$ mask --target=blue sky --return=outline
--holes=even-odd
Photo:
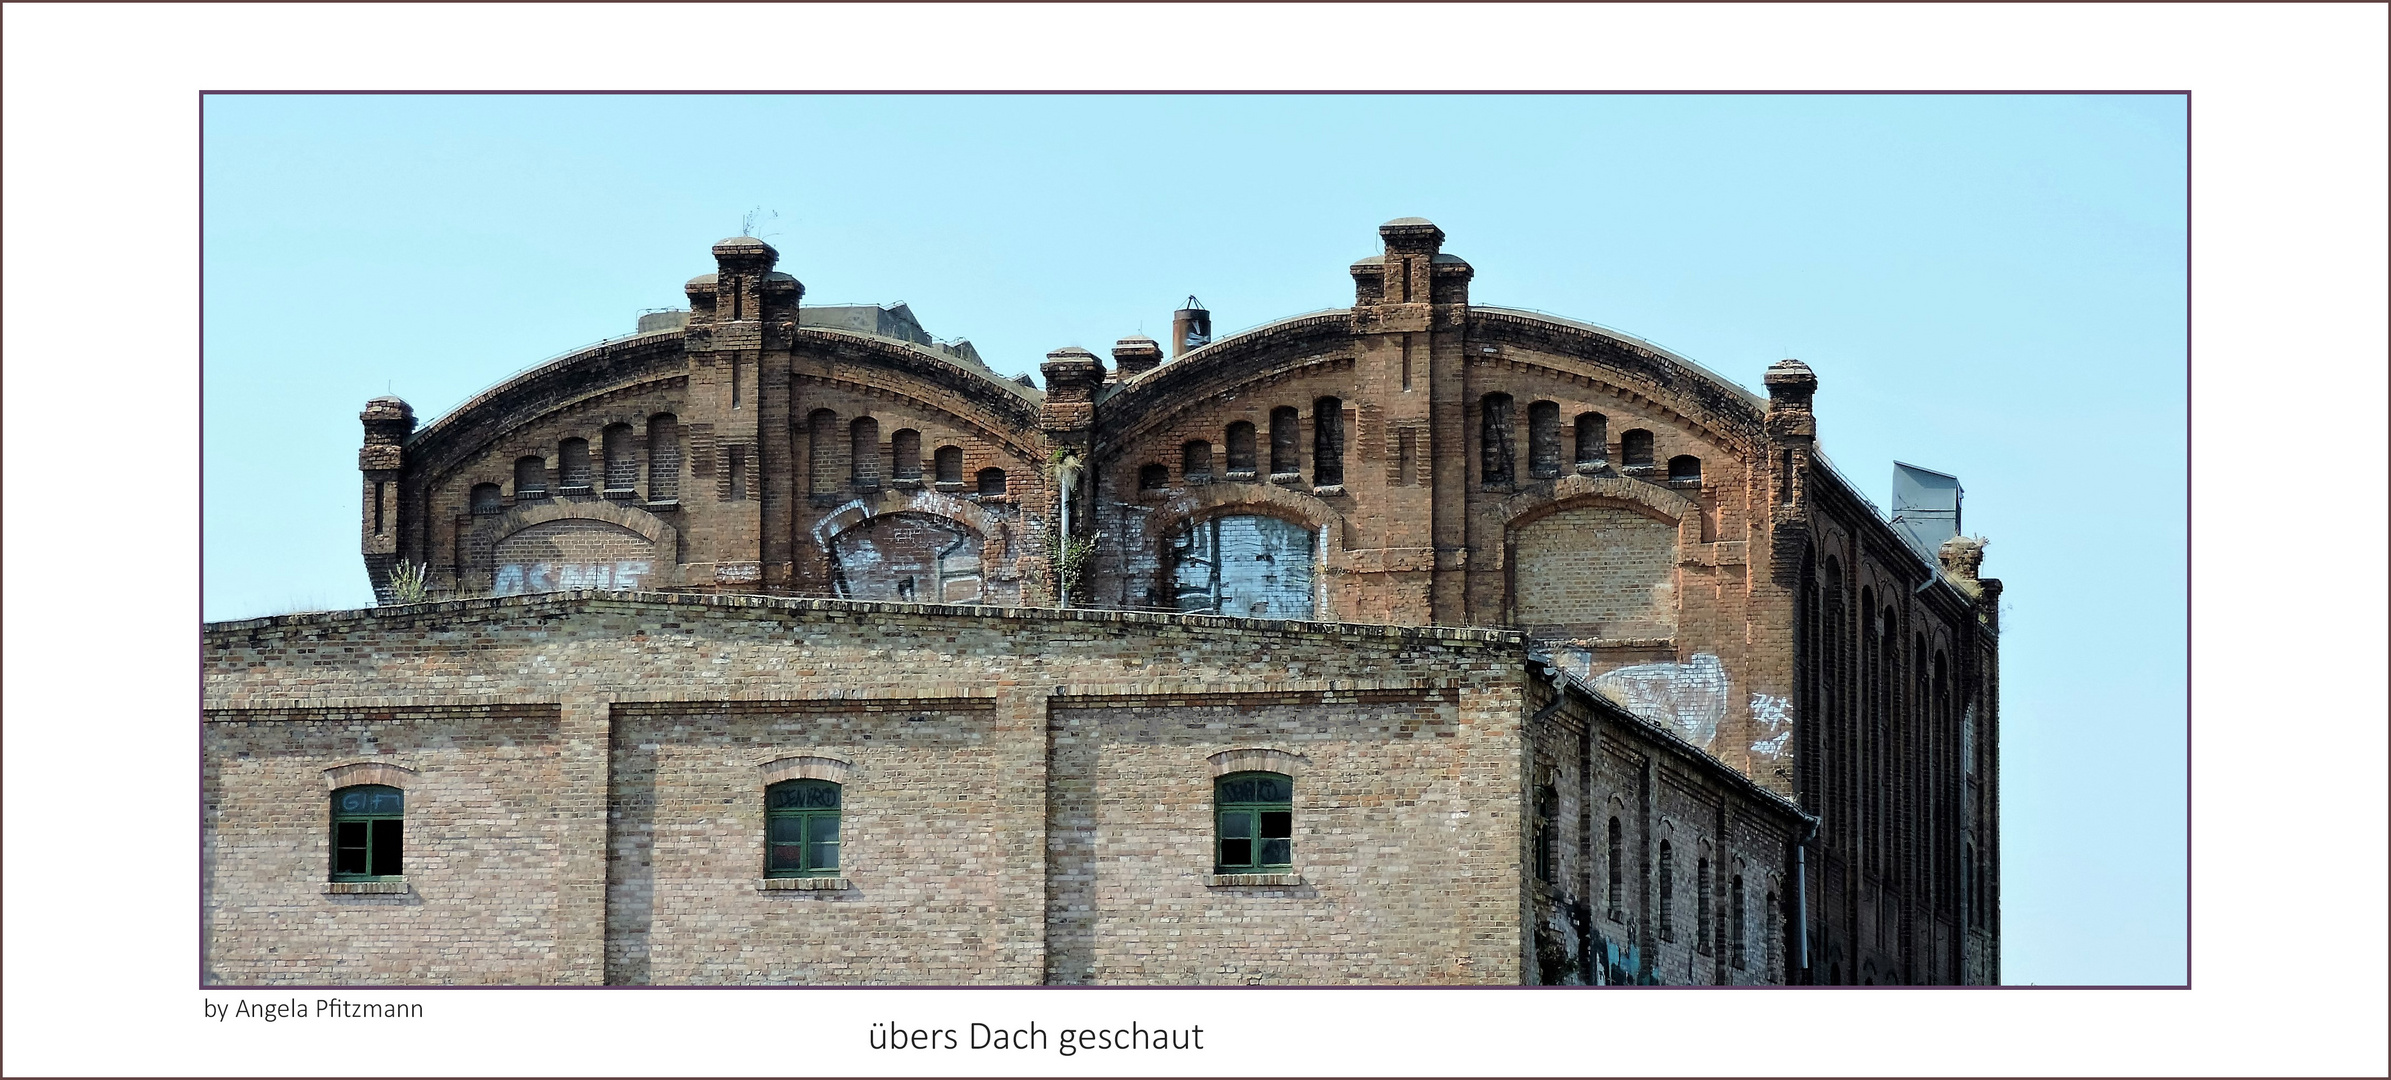
[[[631,329],[639,309],[669,306],[751,207],[814,303],[907,301],[933,335],[969,338],[1000,372],[1032,371],[1047,350],[1163,331],[1182,297],[1202,296],[1222,332],[1351,301],[1347,263],[1376,250],[1375,225],[1396,216],[1428,216],[1475,267],[1476,301],[1549,311],[1644,336],[1755,389],[1768,362],[1794,355],[1818,370],[1821,443],[1841,470],[1882,505],[1895,458],[1960,475],[1967,489],[1966,527],[1992,539],[1984,572],[2006,579],[2003,702],[2006,978],[2015,983],[2174,983],[2184,979],[2185,113],[2181,97],[1520,96],[214,97],[205,102],[205,618],[368,604],[355,544],[357,411],[369,396],[398,392],[427,420],[541,358]]]

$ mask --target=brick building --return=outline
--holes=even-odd
[[[992,373],[968,342],[940,343],[903,307],[812,308],[762,240],[723,240],[681,311],[643,315],[638,331],[519,374],[421,429],[404,401],[376,398],[363,413],[361,550],[384,607],[213,624],[205,629],[206,978],[219,982],[662,983],[1946,983],[1998,981],[1997,598],[1976,541],[1958,535],[1956,481],[1913,468],[1890,523],[1818,454],[1811,369],[1793,360],[1769,368],[1763,398],[1653,345],[1584,323],[1471,303],[1471,269],[1426,220],[1382,225],[1382,252],[1352,265],[1355,304],[1217,339],[1192,297],[1165,347],[1146,338],[1047,355],[1042,389]],[[394,604],[401,564],[427,571],[429,602]]]

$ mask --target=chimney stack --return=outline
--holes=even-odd
[[[1174,312],[1173,321],[1171,358],[1175,360],[1187,352],[1210,343],[1212,330],[1210,314],[1195,296],[1190,295],[1182,308]]]

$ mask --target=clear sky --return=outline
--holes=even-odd
[[[1821,446],[1863,493],[1884,505],[1895,458],[1962,477],[1967,531],[1991,538],[1984,573],[2006,579],[2003,690],[2005,979],[2020,983],[2176,983],[2185,979],[2186,109],[2180,96],[1465,96],[213,97],[204,104],[204,616],[212,620],[371,603],[356,544],[358,412],[368,397],[396,392],[427,422],[518,369],[632,327],[639,310],[669,306],[751,208],[812,303],[907,301],[932,335],[969,338],[1000,373],[1033,372],[1047,350],[1163,331],[1184,296],[1201,296],[1221,332],[1352,302],[1348,263],[1377,250],[1376,225],[1402,215],[1430,217],[1476,270],[1473,299],[1598,323],[1654,341],[1755,390],[1769,362],[1798,356],[1818,371]]]

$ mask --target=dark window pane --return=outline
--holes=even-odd
[[[1226,802],[1252,802],[1257,800],[1255,783],[1250,779],[1243,779],[1228,782],[1222,785],[1220,799]]]
[[[797,784],[780,784],[771,786],[768,792],[768,809],[792,809],[803,806],[804,795]]]
[[[362,822],[341,822],[335,826],[335,852],[334,873],[339,874],[367,874],[367,825]]]
[[[1290,797],[1289,784],[1281,777],[1258,777],[1255,781],[1255,801],[1268,802],[1288,801]]]
[[[370,873],[376,876],[399,876],[402,872],[401,853],[402,849],[401,834],[403,822],[395,819],[385,819],[372,821],[371,860],[372,865]]]
[[[1260,813],[1260,836],[1264,838],[1291,838],[1291,812],[1283,811],[1265,811]]]
[[[1225,838],[1249,838],[1253,835],[1252,828],[1253,816],[1247,812],[1231,812],[1220,815],[1220,835]]]
[[[811,808],[837,808],[840,803],[840,789],[835,785],[825,783],[808,786],[806,793],[806,805]]]
[[[803,819],[795,816],[778,816],[768,820],[768,840],[773,843],[800,843],[803,838]]]
[[[1245,839],[1234,839],[1222,838],[1220,864],[1225,867],[1246,866],[1251,864],[1252,841]]]
[[[802,859],[803,847],[801,843],[775,843],[768,845],[768,855],[767,870],[772,872],[801,870],[803,866]]]
[[[1261,846],[1261,856],[1257,861],[1257,865],[1276,866],[1291,865],[1291,839],[1265,839]]]

